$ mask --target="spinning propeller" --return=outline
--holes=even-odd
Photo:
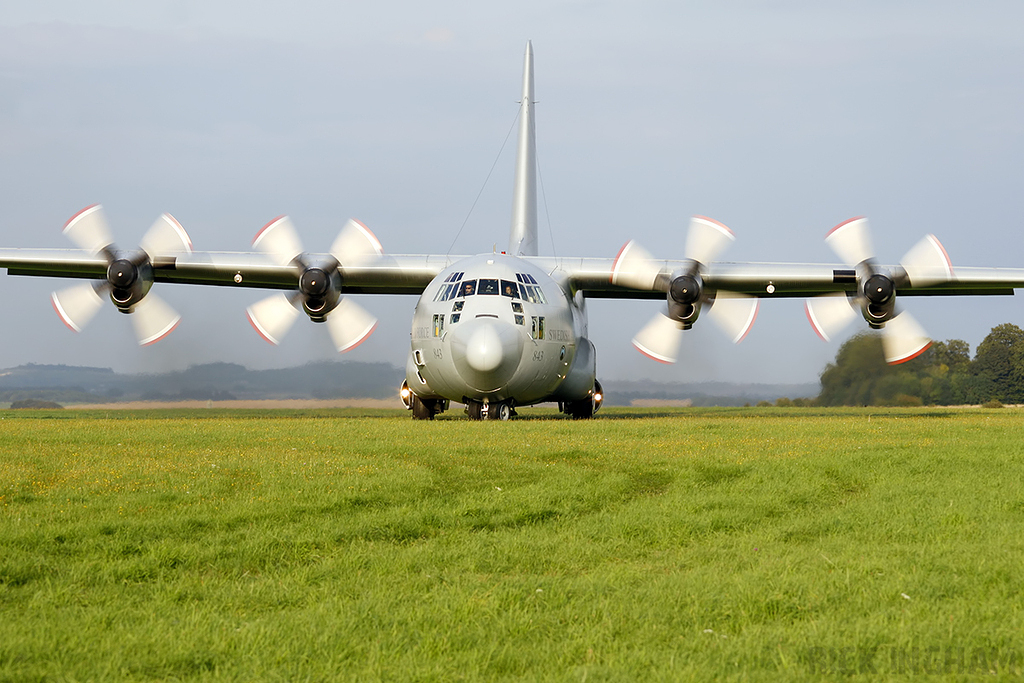
[[[633,241],[628,242],[619,253],[613,266],[611,283],[635,289],[666,292],[667,311],[657,314],[633,339],[634,347],[649,357],[663,363],[676,363],[684,329],[690,329],[704,306],[708,306],[711,317],[735,343],[741,342],[751,328],[757,314],[759,300],[755,297],[722,291],[710,291],[705,287],[702,276],[709,265],[735,237],[730,229],[714,220],[700,216],[691,218],[685,254],[688,265],[672,273],[667,272],[665,262],[654,260],[651,255]]]
[[[153,263],[173,262],[175,255],[191,253],[192,243],[182,226],[169,214],[163,214],[146,233],[137,251],[120,251],[114,245],[101,205],[93,205],[82,210],[68,221],[63,231],[77,246],[93,255],[105,257],[107,264],[106,280],[77,285],[52,293],[52,303],[57,313],[68,327],[79,333],[102,307],[102,295],[106,293],[120,312],[131,314],[139,345],[149,345],[163,338],[177,326],[180,316],[165,302],[149,292],[154,280]]]
[[[891,271],[879,267],[875,261],[866,218],[850,219],[836,227],[826,236],[826,242],[845,263],[855,264],[856,294],[838,292],[809,299],[805,305],[808,319],[819,336],[826,342],[856,317],[858,307],[871,328],[883,330],[883,345],[886,361],[893,365],[911,360],[927,349],[931,341],[921,326],[906,312],[897,312],[896,296],[899,286],[924,287],[950,281],[953,277],[951,261],[935,235],[928,235],[915,245],[902,259],[899,267]]]
[[[341,297],[343,264],[354,265],[383,253],[380,243],[370,230],[356,220],[350,220],[343,226],[326,259],[315,263],[304,252],[292,222],[286,215],[269,222],[254,238],[253,245],[279,264],[294,266],[297,278],[296,289],[291,295],[277,294],[262,300],[247,308],[248,318],[255,329],[267,341],[276,345],[292,326],[299,312],[296,306],[300,305],[313,322],[325,322],[338,352],[345,352],[357,346],[369,336],[376,327],[377,319],[351,300]]]

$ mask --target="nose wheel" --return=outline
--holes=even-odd
[[[485,403],[477,401],[471,400],[466,403],[466,413],[470,420],[492,420],[507,421],[516,413],[508,402]]]

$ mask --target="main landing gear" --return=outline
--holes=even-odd
[[[559,402],[558,406],[560,411],[573,419],[592,419],[603,403],[603,390],[599,381],[595,381],[595,386],[587,397],[580,400],[574,401]]]
[[[422,399],[410,390],[407,383],[403,382],[400,391],[400,395],[407,408],[413,411],[413,419],[420,420],[433,420],[436,415],[441,413],[448,409],[449,405],[448,401],[444,399]]]
[[[469,399],[466,403],[466,413],[470,420],[495,420],[506,421],[512,416],[517,413],[509,402],[497,402],[485,403]]]

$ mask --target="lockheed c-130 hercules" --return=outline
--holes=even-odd
[[[863,217],[841,223],[825,238],[844,264],[722,263],[714,261],[734,237],[726,226],[706,217],[692,218],[682,260],[655,259],[634,242],[628,242],[615,258],[545,257],[538,255],[532,46],[527,44],[524,62],[510,240],[507,251],[474,256],[388,255],[371,231],[355,220],[347,222],[327,254],[305,252],[288,217],[274,219],[255,236],[255,252],[195,252],[186,231],[168,213],[160,217],[135,251],[116,248],[99,205],[79,211],[63,228],[78,250],[0,249],[0,265],[13,275],[90,279],[52,294],[53,306],[66,325],[77,332],[95,315],[107,295],[120,312],[130,313],[141,345],[152,344],[172,332],[180,316],[149,290],[157,282],[263,288],[280,291],[248,308],[248,318],[258,333],[276,345],[302,311],[313,321],[325,323],[338,350],[344,352],[366,340],[377,320],[345,294],[418,294],[412,324],[411,345],[401,397],[416,419],[431,419],[454,402],[465,404],[469,418],[507,420],[521,406],[557,401],[562,412],[574,418],[590,418],[601,406],[603,395],[596,368],[596,350],[587,333],[587,298],[663,299],[664,305],[632,341],[638,350],[658,362],[675,363],[683,333],[706,311],[735,343],[742,340],[755,320],[760,298],[805,297],[807,317],[818,334],[826,340],[860,313],[871,328],[882,329],[886,360],[901,363],[921,354],[930,343],[924,331],[896,302],[905,295],[1007,295],[1024,285],[1024,269],[954,268],[938,240],[929,234],[894,267],[877,263]]]

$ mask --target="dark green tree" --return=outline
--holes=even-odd
[[[880,379],[892,373],[885,361],[880,336],[874,333],[865,332],[856,335],[847,341],[840,347],[834,363],[829,364],[821,374],[821,392],[818,398],[819,405],[831,406],[840,405],[870,405],[874,403],[876,385]]]
[[[934,342],[927,353],[931,354],[928,365],[945,365],[950,373],[967,372],[971,362],[969,345],[966,341],[955,339],[945,341]]]
[[[1024,403],[1024,386],[1020,381],[1024,374],[1024,367],[1020,364],[1024,356],[1024,330],[1013,324],[1007,323],[994,327],[979,345],[971,367],[973,374],[991,383],[991,395],[979,397],[979,402],[996,399],[1004,403]]]
[[[827,366],[821,376],[822,391],[817,400],[818,405],[919,405],[950,404],[966,402],[983,402],[989,398],[985,393],[992,383],[987,379],[971,374],[970,346],[963,340],[950,340],[935,343],[915,359],[899,365],[891,366],[885,363],[881,335],[873,332],[863,332],[851,338],[840,348],[835,361]],[[1024,378],[1024,345],[1020,345],[1020,372]]]

